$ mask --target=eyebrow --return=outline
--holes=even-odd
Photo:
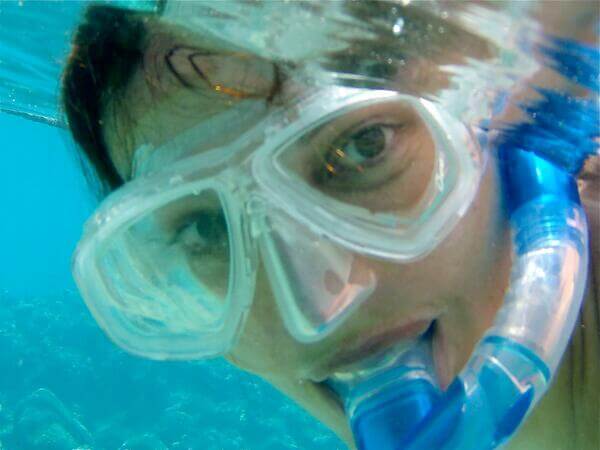
[[[167,52],[164,57],[164,62],[168,70],[183,87],[189,89],[193,89],[196,87],[188,81],[185,78],[177,69],[173,63],[172,59],[178,51],[190,51],[186,58],[196,74],[206,83],[208,87],[214,90],[215,86],[202,70],[201,70],[193,59],[198,56],[227,56],[227,53],[218,53],[200,49],[196,47],[192,47],[180,45],[176,45]],[[271,89],[266,96],[253,94],[244,93],[233,88],[222,92],[232,97],[245,98],[254,98],[258,97],[263,98],[270,104],[274,98],[281,90],[283,84],[284,78],[280,64],[273,61],[265,60],[271,64],[273,69],[273,77]],[[251,57],[260,58],[255,55],[247,55]]]
[[[164,57],[164,61],[168,69],[174,76],[184,87],[189,88],[194,87],[186,81],[179,73],[175,68],[171,60],[174,54],[181,47],[177,47],[170,50]]]
[[[165,63],[168,69],[183,86],[190,89],[194,87],[177,71],[171,60],[175,53],[181,50],[189,50],[193,52],[187,55],[187,60],[198,76],[200,76],[204,81],[210,85],[210,82],[194,61],[193,58],[196,56],[211,56],[216,54],[214,53],[206,51],[201,51],[196,48],[183,46],[175,46],[167,52],[164,58]]]

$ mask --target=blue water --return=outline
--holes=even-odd
[[[58,112],[57,97],[61,69],[69,48],[70,34],[80,19],[84,3],[79,0],[70,0],[65,2],[18,0],[0,0],[0,111],[15,111],[33,118],[51,122],[61,122],[62,118]]]
[[[183,449],[328,449],[345,448],[337,438],[298,407],[258,378],[241,372],[221,360],[198,363],[162,363],[143,360],[124,353],[107,340],[88,313],[75,289],[69,271],[70,256],[85,218],[93,208],[94,202],[79,169],[73,144],[62,130],[0,113],[3,159],[0,180],[2,214],[0,232],[0,449],[19,450],[41,450],[82,448],[111,449],[127,448],[132,450]]]

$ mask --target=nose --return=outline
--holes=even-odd
[[[305,343],[315,342],[334,331],[340,324],[374,292],[377,285],[377,278],[372,269],[360,263],[360,257],[331,241],[314,233],[307,227],[281,212],[275,210],[270,212],[265,219],[268,223],[268,230],[260,235],[259,245],[266,270],[286,325],[290,333],[299,341]]]

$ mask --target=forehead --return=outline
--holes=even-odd
[[[472,60],[486,60],[495,56],[494,40],[474,31],[468,21],[469,7],[455,1],[442,8],[440,3],[419,2],[415,5],[386,2],[229,2],[169,2],[159,18],[148,26],[149,33],[141,69],[134,77],[122,102],[116,103],[112,120],[104,127],[112,158],[122,176],[129,179],[135,150],[142,146],[159,147],[179,134],[226,110],[235,110],[244,102],[234,96],[216,92],[214,83],[208,86],[189,81],[195,65],[185,66],[185,58],[174,59],[178,66],[174,72],[168,57],[176,49],[185,48],[189,52],[216,55],[224,58],[204,60],[205,66],[230,83],[229,90],[240,89],[236,84],[268,83],[262,75],[273,70],[285,74],[286,82],[282,84],[279,100],[285,102],[302,92],[306,78],[318,79],[322,75],[338,77],[341,83],[376,85],[421,97],[436,95],[451,86],[451,72],[445,68],[465,65]],[[231,126],[225,131],[231,137],[242,131],[236,126]],[[267,101],[266,95],[257,101]]]

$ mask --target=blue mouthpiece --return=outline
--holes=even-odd
[[[429,331],[425,336],[409,347],[394,348],[381,355],[364,362],[365,368],[357,368],[351,373],[338,373],[328,380],[328,384],[344,401],[345,407],[358,449],[394,450],[398,448],[399,436],[410,435],[413,431],[430,413],[440,397],[440,392],[435,381],[434,368],[431,351],[431,335]]]
[[[428,416],[439,396],[439,391],[429,382],[418,378],[406,380],[402,375],[398,379],[398,383],[393,383],[367,399],[358,406],[350,422],[355,439],[359,449],[369,449],[392,450],[398,448],[398,437],[409,434]]]

